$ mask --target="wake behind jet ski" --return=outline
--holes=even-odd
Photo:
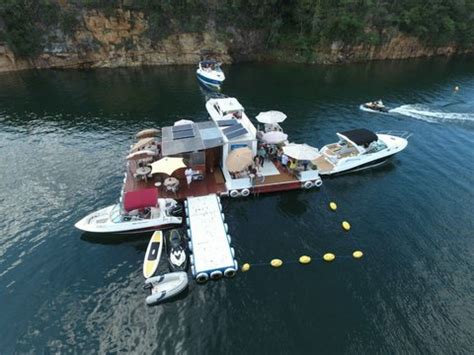
[[[388,108],[383,104],[382,100],[378,100],[376,101],[368,102],[360,106],[360,109],[369,112],[381,112],[385,113],[389,112]]]

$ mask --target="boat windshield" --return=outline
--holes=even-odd
[[[365,154],[369,154],[378,152],[387,148],[387,146],[383,141],[379,140],[378,141],[372,142],[366,151]]]
[[[123,217],[121,213],[121,211],[120,204],[116,204],[112,209],[110,213],[110,220],[114,223],[118,223],[122,222]]]

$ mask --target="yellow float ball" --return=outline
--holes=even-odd
[[[242,273],[243,272],[246,272],[250,270],[251,265],[248,263],[244,263],[241,268]]]
[[[337,208],[337,204],[334,202],[330,202],[329,206],[332,211],[335,211]]]
[[[280,259],[272,259],[270,263],[272,267],[277,268],[281,267],[283,263],[284,262]]]
[[[354,251],[353,254],[352,254],[355,259],[359,259],[362,258],[363,254],[363,252],[361,251]]]
[[[324,261],[330,262],[334,260],[337,257],[332,253],[325,253],[323,257]]]
[[[349,231],[351,227],[349,223],[350,222],[344,221],[342,223],[342,227],[345,231]]]
[[[299,262],[302,264],[309,264],[311,261],[311,257],[306,255],[304,255],[299,258]]]

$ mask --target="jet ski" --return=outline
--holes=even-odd
[[[360,109],[369,112],[381,112],[385,113],[389,112],[388,108],[383,104],[382,100],[377,100],[379,101],[368,102],[360,106]]]
[[[187,255],[186,246],[187,244],[185,238],[182,234],[179,229],[174,229],[169,232],[167,243],[168,248],[167,249],[168,254],[169,266],[171,271],[185,271],[187,268]]]

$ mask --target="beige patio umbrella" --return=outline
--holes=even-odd
[[[165,157],[149,165],[152,169],[151,174],[162,173],[169,175],[170,175],[177,170],[181,168],[185,168],[186,166],[183,161],[183,158],[171,157]]]
[[[139,140],[131,149],[132,153],[133,152],[139,149],[148,145],[155,140],[153,137],[147,137],[149,138],[144,138]]]
[[[153,137],[159,136],[161,134],[161,130],[159,129],[151,128],[149,129],[145,129],[139,132],[135,135],[136,139],[139,139]]]
[[[318,149],[310,146],[306,144],[298,144],[292,143],[288,145],[282,147],[284,154],[290,157],[297,160],[305,160],[312,161],[320,156]]]
[[[253,154],[251,150],[247,147],[241,147],[243,148],[238,148],[231,151],[228,156],[226,160],[226,166],[230,172],[238,172],[242,171],[250,165],[252,165],[253,159]]]
[[[141,150],[129,154],[126,158],[128,160],[138,160],[147,158],[156,155],[156,152],[155,152],[151,150]]]

